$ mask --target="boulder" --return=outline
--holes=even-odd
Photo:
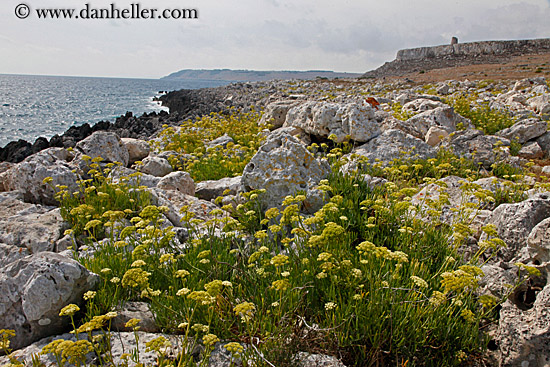
[[[268,207],[280,206],[284,198],[288,195],[293,195],[299,192],[306,193],[317,185],[320,180],[326,178],[330,172],[330,165],[324,160],[318,160],[295,138],[285,131],[271,134],[245,168],[241,180],[243,186],[246,191],[265,189],[266,191],[261,197],[263,204]]]
[[[406,103],[403,106],[403,110],[410,112],[422,112],[442,107],[449,107],[442,102],[424,98],[419,98]]]
[[[529,107],[536,113],[540,115],[542,115],[550,113],[550,94],[544,94],[542,95],[533,97],[529,99],[528,100]]]
[[[354,149],[351,153],[359,156],[364,157],[371,163],[380,162],[387,163],[397,158],[412,159],[426,159],[436,157],[436,150],[421,140],[397,129],[390,129],[385,131],[379,136],[364,144]]]
[[[50,252],[42,252],[19,259],[3,268],[0,273],[0,324],[3,328],[16,330],[17,334],[11,341],[11,347],[17,349],[28,345],[37,340],[61,332],[71,321],[68,317],[60,317],[59,312],[65,306],[72,303],[81,303],[83,294],[94,286],[97,280],[97,276],[87,270],[75,260]]]
[[[151,312],[149,304],[144,302],[126,302],[123,306],[116,310],[117,315],[111,322],[111,326],[113,330],[122,331],[133,331],[132,327],[128,329],[125,325],[129,320],[133,318],[141,320],[138,325],[141,332],[159,333],[160,329],[156,323],[152,312]]]
[[[455,154],[472,160],[477,163],[482,163],[484,167],[489,169],[492,164],[496,161],[500,161],[510,156],[508,147],[511,142],[506,138],[489,135],[484,135],[481,131],[473,129],[468,129],[463,131],[456,131],[447,138],[442,141],[440,147],[451,150]]]
[[[529,255],[530,255],[528,260],[534,261],[538,261],[540,263],[545,263],[550,262],[550,218],[546,218],[537,224],[531,231],[527,239],[527,250]]]
[[[181,171],[176,171],[168,174],[161,178],[157,185],[158,188],[165,190],[175,190],[180,192],[186,195],[195,195],[195,184],[189,173]]]
[[[229,136],[228,134],[225,134],[205,144],[206,149],[226,148],[227,145],[234,142],[234,139]]]
[[[26,214],[25,211],[14,215],[8,216],[0,215],[0,241],[6,244],[20,249],[24,248],[30,251],[30,253],[36,253],[44,251],[57,251],[56,246],[57,241],[61,239],[65,230],[69,228],[68,224],[64,222],[61,216],[60,209],[54,209],[40,213],[40,211]],[[6,202],[0,202],[0,211],[5,206]]]
[[[448,136],[449,134],[450,133],[446,130],[442,128],[435,126],[431,126],[428,130],[425,136],[425,142],[429,145],[433,147],[437,145],[442,140]]]
[[[496,263],[500,260],[508,262],[518,256],[522,248],[526,246],[528,237],[535,226],[550,216],[550,196],[546,194],[538,194],[532,198],[518,203],[510,204],[502,204],[498,206],[487,220],[485,224],[494,224],[497,229],[498,236],[506,243],[507,247],[499,249],[497,256],[492,261]],[[481,236],[480,240],[488,239],[485,233]]]
[[[194,214],[193,219],[198,219],[204,221],[216,218],[209,213],[213,210],[220,209],[216,205],[209,201],[202,200],[175,190],[163,190],[156,188],[149,190],[152,194],[152,200],[155,205],[160,206],[166,206],[170,209],[165,215],[174,227],[182,227],[188,224],[181,222],[186,214],[181,212],[181,210],[184,206],[188,207],[187,211]]]
[[[21,193],[24,201],[31,203],[50,205],[57,205],[58,202],[55,197],[56,191],[52,187],[59,185],[67,187],[70,192],[74,191],[78,188],[77,181],[80,177],[73,170],[74,168],[66,161],[73,156],[63,148],[49,148],[26,158],[25,160],[3,173],[3,185],[5,190],[14,190]],[[44,178],[51,177],[52,181],[48,184],[44,183]]]
[[[550,363],[550,286],[545,286],[543,290],[538,293],[531,309],[526,310],[522,310],[509,300],[504,303],[499,313],[500,315],[496,339],[497,344],[500,350],[500,357],[499,366],[506,367],[526,366],[527,367],[547,367]]]
[[[527,143],[522,147],[518,153],[518,156],[525,159],[539,159],[543,158],[545,154],[541,147],[540,146],[536,141],[532,141]]]
[[[75,148],[80,154],[74,159],[78,159],[79,165],[82,168],[82,155],[86,155],[92,158],[101,157],[103,162],[108,163],[113,163],[118,162],[127,167],[129,160],[129,154],[128,150],[119,137],[114,133],[102,131],[98,131],[77,143]]]
[[[150,147],[147,141],[137,139],[129,138],[121,138],[121,142],[128,152],[128,164],[131,165],[135,162],[141,160],[145,158],[149,155],[150,151]]]
[[[118,166],[113,168],[111,172],[110,171],[109,176],[113,181],[113,183],[117,183],[123,181],[130,185],[137,186],[145,186],[151,188],[157,186],[161,179],[160,177],[156,177],[130,168]]]
[[[153,366],[157,365],[157,355],[155,351],[147,350],[146,344],[161,336],[165,337],[178,351],[181,346],[179,340],[179,336],[138,331],[138,345],[136,345],[136,337],[133,332],[111,332],[111,338],[110,342],[111,348],[110,354],[113,358],[114,366],[126,365],[127,362],[129,367],[136,367],[137,365],[131,358],[125,362],[121,357],[124,354],[132,353],[132,350],[138,349],[141,366]],[[46,366],[51,367],[58,366],[55,357],[51,354],[41,355],[40,353],[43,347],[55,340],[60,340],[77,341],[76,337],[72,334],[67,333],[51,337],[44,338],[22,349],[13,352],[11,356],[15,358],[29,366],[33,366],[32,355],[37,355],[38,359]],[[86,366],[90,366],[97,362],[97,357],[94,352],[87,354]],[[0,363],[8,363],[9,361],[7,357],[0,357]],[[87,340],[88,336],[80,334],[78,340]],[[194,356],[199,357],[200,350],[198,347]],[[97,331],[92,335],[100,335]]]
[[[537,138],[541,136],[547,132],[547,122],[535,118],[531,118],[518,121],[514,125],[509,128],[499,131],[497,136],[501,136],[510,140],[517,140],[521,144],[523,144],[530,140]]]
[[[169,161],[163,158],[157,157],[153,157],[149,156],[142,160],[142,165],[140,165],[139,170],[144,173],[157,177],[163,177],[167,175],[173,171],[172,167],[169,162]]]
[[[471,126],[471,122],[467,119],[456,113],[452,107],[446,106],[444,107],[438,107],[432,110],[427,110],[408,119],[405,123],[413,128],[416,133],[413,135],[419,138],[424,139],[429,129],[433,126],[438,127],[450,133],[454,132],[459,124],[466,128]]]
[[[296,127],[300,128],[309,134],[317,137],[326,138],[333,133],[336,137],[338,142],[344,142],[348,136],[352,140],[358,142],[366,142],[381,134],[380,126],[375,116],[375,111],[369,104],[347,103],[334,103],[309,101],[291,108],[288,112],[284,126],[287,127]]]
[[[275,129],[282,127],[286,119],[288,111],[293,107],[298,105],[299,102],[292,100],[282,100],[273,102],[267,105],[260,121],[260,125],[271,124]]]
[[[228,195],[234,195],[241,191],[242,191],[241,176],[236,177],[228,178],[223,178],[219,180],[215,180],[203,181],[196,184],[195,193],[198,198],[209,201],[214,199],[220,196],[227,190],[229,190]]]

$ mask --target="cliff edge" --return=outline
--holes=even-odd
[[[395,60],[388,62],[376,69],[363,74],[363,78],[376,78],[396,76],[402,76],[410,73],[452,67],[481,64],[502,63],[515,56],[543,54],[550,54],[550,38],[543,39],[500,41],[488,41],[464,43],[458,43],[429,47],[423,47],[399,50]]]

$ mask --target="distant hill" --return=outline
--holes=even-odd
[[[197,80],[216,80],[233,82],[266,81],[276,79],[281,79],[285,80],[292,79],[300,79],[304,80],[320,78],[356,78],[362,74],[333,72],[333,71],[314,70],[306,71],[265,71],[243,70],[218,69],[210,70],[184,69],[166,76],[160,79]]]

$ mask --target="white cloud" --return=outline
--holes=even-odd
[[[458,36],[461,42],[496,39],[515,39],[547,37],[550,33],[550,0],[414,0],[377,1],[373,0],[200,0],[156,0],[141,0],[142,7],[169,8],[191,7],[199,9],[199,20],[59,20],[17,19],[12,11],[21,0],[3,0],[0,6],[0,50],[12,57],[0,59],[0,73],[32,73],[142,77],[159,77],[182,68],[314,69],[362,72],[374,68],[394,58],[397,49],[449,43],[451,36]],[[32,6],[55,7],[77,7],[73,0],[25,0]],[[119,8],[137,2],[128,0],[88,0],[95,7],[107,6],[114,1]]]

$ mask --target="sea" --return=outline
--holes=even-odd
[[[23,139],[33,143],[37,137],[51,138],[54,134],[61,134],[70,127],[88,123],[92,125],[102,120],[114,122],[116,118],[130,111],[136,116],[155,111],[168,110],[153,99],[166,92],[183,89],[194,89],[224,85],[230,83],[224,81],[200,80],[138,79],[86,77],[19,75],[18,75],[0,74],[0,148],[11,141]]]

